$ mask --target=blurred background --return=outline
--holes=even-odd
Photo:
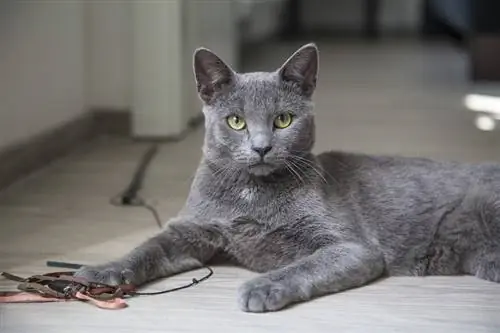
[[[302,43],[313,41],[318,44],[321,54],[321,69],[316,99],[319,121],[318,148],[334,148],[369,152],[428,155],[458,159],[496,159],[497,145],[496,134],[478,131],[477,126],[490,131],[496,124],[491,118],[476,120],[476,114],[465,107],[464,100],[467,94],[499,95],[500,65],[500,24],[497,18],[500,8],[498,1],[476,0],[284,0],[54,1],[9,1],[1,2],[0,105],[0,149],[24,146],[29,141],[42,145],[42,136],[51,148],[39,156],[18,162],[0,166],[0,174],[10,172],[0,182],[6,184],[16,177],[13,173],[31,172],[39,164],[70,150],[77,143],[99,134],[124,136],[137,139],[169,139],[181,137],[192,123],[199,123],[200,105],[195,92],[191,63],[193,50],[200,45],[210,48],[238,71],[274,70]],[[47,138],[48,133],[56,131],[65,138],[55,143]],[[73,126],[68,138],[66,126]]]
[[[0,269],[27,275],[46,271],[45,260],[61,260],[84,263],[99,263],[122,254],[157,230],[150,212],[141,209],[117,207],[112,204],[129,183],[143,155],[154,141],[160,145],[144,179],[140,195],[158,210],[164,222],[176,214],[183,204],[200,157],[204,129],[192,69],[192,54],[197,47],[204,46],[213,50],[237,71],[274,71],[303,43],[316,42],[320,51],[320,72],[316,94],[317,152],[332,149],[378,154],[394,154],[473,162],[500,160],[500,137],[495,129],[500,103],[500,4],[497,0],[182,0],[23,1],[5,0],[0,4]],[[243,274],[218,270],[228,294],[217,288],[204,302],[217,302],[218,297],[231,297]],[[26,318],[26,311],[3,318],[20,332],[39,331],[38,326]],[[169,327],[208,324],[212,316],[208,313],[193,320],[169,322]],[[58,312],[47,310],[40,319],[49,327],[61,325]],[[183,294],[176,294],[161,302],[178,302]],[[80,317],[83,326],[87,319]]]

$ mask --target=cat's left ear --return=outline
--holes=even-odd
[[[278,71],[280,76],[283,81],[298,84],[304,97],[311,97],[316,87],[319,63],[319,54],[317,46],[313,43],[309,43],[298,49],[282,66]]]
[[[210,50],[205,48],[198,48],[195,52],[193,58],[193,64],[198,93],[201,99],[208,104],[214,100],[214,98],[224,91],[227,87],[233,83],[234,77],[234,71],[221,59],[214,53]]]

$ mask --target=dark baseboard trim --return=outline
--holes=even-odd
[[[188,128],[179,135],[153,138],[142,137],[134,139],[131,134],[132,122],[131,112],[127,110],[93,109],[77,118],[52,129],[46,131],[21,143],[14,144],[0,150],[0,190],[5,188],[57,159],[66,155],[82,144],[102,135],[107,135],[131,138],[138,141],[153,141],[166,142],[179,141],[195,128],[204,122],[202,113],[188,122]]]
[[[190,133],[204,123],[204,117],[202,112],[188,121],[186,129],[181,132],[182,133],[172,135],[162,136],[137,136],[133,137],[134,140],[142,142],[144,141],[149,142],[167,143],[172,142],[176,142],[180,141],[186,137]]]
[[[11,145],[1,150],[0,151],[0,189],[7,187],[22,178],[72,151],[74,148],[82,143],[91,139],[93,135],[93,120],[91,114],[84,114],[78,118],[35,136],[21,143]]]
[[[114,110],[110,109],[92,109],[90,112],[93,119],[93,132],[98,135],[105,134],[119,136],[131,136],[132,119],[132,115],[130,111],[125,109],[118,109]]]

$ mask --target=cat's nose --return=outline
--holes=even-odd
[[[262,157],[263,157],[273,148],[270,146],[267,146],[263,147],[252,147],[252,149],[256,152]]]

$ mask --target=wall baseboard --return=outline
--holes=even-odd
[[[93,119],[93,132],[98,135],[105,134],[119,136],[131,136],[132,118],[132,114],[130,110],[124,109],[119,109],[115,110],[109,109],[92,109],[90,112]]]
[[[81,143],[90,139],[93,134],[93,119],[91,114],[84,114],[78,118],[35,136],[23,142],[8,146],[0,151],[0,190],[6,187],[56,159],[68,153]]]
[[[94,109],[71,121],[37,135],[21,143],[14,144],[0,150],[0,191],[53,161],[70,153],[77,147],[101,135],[107,135],[125,137],[131,137],[132,117],[131,112],[126,110]],[[189,122],[188,128],[179,135],[171,137],[151,138],[131,138],[141,141],[155,141],[168,142],[181,140],[194,128],[203,123],[203,115],[196,117]]]
[[[204,123],[204,117],[202,113],[194,117],[189,120],[185,129],[178,134],[173,135],[161,136],[134,136],[133,139],[140,141],[162,142],[164,143],[173,142],[177,142],[183,139],[193,130]]]

